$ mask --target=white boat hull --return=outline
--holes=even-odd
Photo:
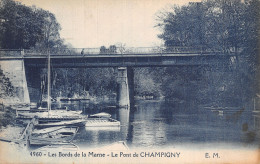
[[[86,122],[85,126],[88,127],[107,127],[116,126],[120,126],[120,122],[116,120],[110,118],[108,119],[97,119],[99,118],[95,119],[91,119],[89,118]]]

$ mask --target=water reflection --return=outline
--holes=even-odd
[[[128,108],[119,108],[118,111],[118,117],[117,117],[120,122],[121,126],[120,130],[121,138],[120,140],[122,141],[126,141],[128,139],[129,131],[129,123],[130,109]]]
[[[115,108],[111,109],[105,108],[105,104],[98,105],[94,105],[83,103],[73,103],[61,104],[79,110],[84,109],[84,114],[92,114],[102,112],[106,112],[111,114],[113,118],[119,120],[122,126],[118,127],[86,127],[80,129],[73,142],[82,147],[97,147],[120,141],[126,141],[129,147],[155,147],[173,147],[177,144],[196,143],[208,144],[215,143],[229,143],[237,145],[257,145],[259,140],[259,115],[257,114],[253,115],[251,111],[244,109],[234,111],[218,113],[201,108],[193,104],[183,103],[166,103],[162,101],[151,101],[144,100],[136,102],[136,109]]]

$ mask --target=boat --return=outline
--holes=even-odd
[[[120,126],[120,121],[114,120],[116,119],[108,118],[89,118],[86,120],[85,127],[107,127]]]
[[[114,119],[112,119],[110,114],[108,113],[103,112],[99,113],[90,115],[87,121],[86,122],[85,126],[88,127],[107,127],[120,126],[120,122]]]
[[[56,138],[43,138],[35,137],[35,138],[33,137],[29,139],[29,144],[32,145],[42,146],[47,145],[56,145],[67,144],[71,142],[73,140],[74,136],[68,136],[70,137],[66,136],[68,137]]]
[[[37,108],[32,108],[31,107],[30,112],[48,112],[48,109],[44,107],[41,106]],[[56,111],[57,110],[62,110],[66,111],[67,110],[68,112],[68,108],[65,106],[66,107],[61,107],[53,109],[51,109]]]
[[[78,101],[87,100],[91,100],[88,98],[60,98],[60,101]]]
[[[70,127],[61,127],[54,129],[56,128],[50,128],[39,130],[35,132],[33,132],[29,139],[30,146],[31,145],[41,145],[60,144],[64,144],[68,143],[73,140],[74,137],[78,130],[78,127],[72,126]]]
[[[103,112],[99,113],[90,115],[90,117],[95,118],[109,118],[112,116],[108,113]]]
[[[60,127],[54,127],[37,130],[34,130],[31,137],[46,138],[61,138],[65,136],[69,136],[77,132],[78,128],[79,127],[73,126],[64,126]]]
[[[37,103],[31,102],[30,104],[30,108],[37,108]]]
[[[47,81],[48,79],[47,98],[47,110],[44,108],[39,108],[26,113],[20,113],[22,112],[17,113],[18,117],[17,118],[25,119],[26,118],[38,118],[38,124],[35,125],[35,127],[43,128],[59,126],[81,126],[85,124],[86,120],[86,116],[81,115],[81,111],[77,111],[67,110],[67,107],[65,110],[59,109],[61,110],[51,110],[51,98],[50,94],[51,92],[50,81],[51,83],[50,76],[50,55],[48,52],[48,76]]]
[[[47,96],[46,101],[41,101],[40,107],[36,110],[34,111],[40,111],[40,112],[44,111],[48,111],[43,113],[45,114],[38,114],[37,117],[41,117],[41,115],[48,114],[48,117],[54,117],[67,115],[68,116],[74,115],[73,116],[78,114],[78,112],[72,111],[68,111],[67,108],[64,110],[60,110],[57,112],[51,110],[51,102],[53,99],[51,97],[51,74],[50,57],[50,53],[48,50],[48,58],[47,81]],[[44,105],[46,104],[46,108],[41,106]],[[29,113],[28,115],[34,115],[30,113]],[[35,112],[34,117],[36,113],[37,112]]]
[[[84,126],[85,122],[86,124],[87,119],[75,119],[77,120],[64,121],[56,122],[44,123],[35,125],[35,127],[45,128],[47,127],[62,126]]]
[[[55,108],[55,110],[68,110],[68,108],[66,106],[64,107]]]
[[[41,118],[61,118],[65,117],[82,118],[85,116],[81,115],[82,112],[80,111],[64,110],[56,110],[46,111],[42,111],[36,110],[38,111],[22,112],[17,112],[18,118],[26,117],[28,118],[32,118],[36,117]]]
[[[61,129],[65,127],[66,126],[61,126],[59,127],[54,127],[41,129],[37,130],[38,129],[34,129],[32,133],[34,135],[40,135],[48,133]]]
[[[63,138],[69,136],[70,136],[76,133],[78,129],[78,127],[73,127],[75,126],[68,127],[65,126],[61,127],[56,127],[48,128],[37,130],[32,132],[31,138],[43,139],[48,138],[55,138],[55,139],[59,138]]]

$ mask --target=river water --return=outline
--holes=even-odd
[[[85,114],[91,114],[101,112],[106,112],[111,114],[113,118],[119,120],[122,126],[118,127],[109,127],[103,128],[99,127],[91,128],[84,127],[80,128],[73,141],[77,145],[82,148],[87,148],[98,147],[120,141],[125,141],[130,148],[162,148],[166,147],[171,148],[177,145],[181,145],[200,144],[210,146],[222,146],[226,147],[228,145],[248,147],[257,146],[259,142],[259,118],[250,111],[244,109],[221,113],[211,111],[195,105],[184,103],[167,103],[163,101],[147,100],[140,100],[135,102],[135,108],[131,109],[104,108],[100,107],[102,105],[91,106],[87,103],[76,102],[58,105],[80,110],[85,108]]]

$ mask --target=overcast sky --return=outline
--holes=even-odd
[[[161,44],[162,42],[157,36],[161,31],[157,28],[153,28],[156,24],[155,15],[158,11],[172,4],[182,5],[188,2],[188,0],[17,0],[28,6],[34,5],[54,13],[62,28],[61,33],[61,37],[71,44],[76,48],[91,47],[99,47],[103,45],[107,46],[118,43],[124,43],[129,47],[147,47]],[[201,1],[199,0],[191,0],[194,1]]]

